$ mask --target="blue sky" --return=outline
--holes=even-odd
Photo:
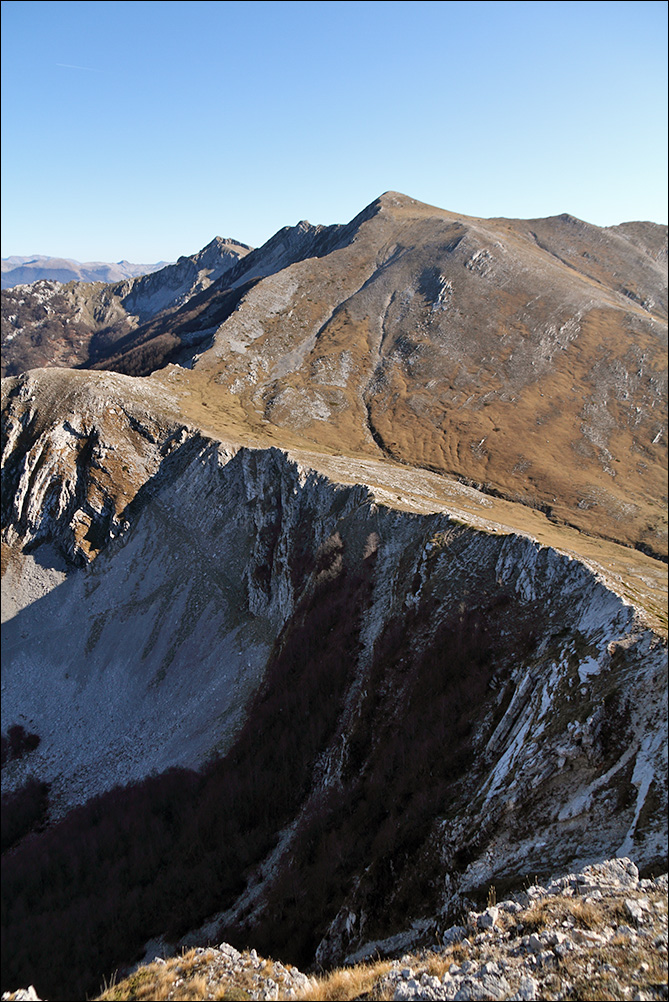
[[[327,2],[112,2],[5,0],[2,5],[2,255],[39,253],[91,260],[157,261],[195,252],[217,234],[259,245],[281,227],[305,218],[320,223],[346,222],[383,191],[393,189],[450,210],[473,215],[535,217],[567,212],[602,226],[633,219],[667,220],[667,5],[659,2]]]

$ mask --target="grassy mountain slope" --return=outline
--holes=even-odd
[[[666,263],[659,250],[663,228],[635,223],[633,242],[618,229],[600,229],[568,217],[530,221],[469,219],[388,192],[349,225],[353,233],[330,250],[289,265],[246,288],[227,289],[225,276],[180,319],[178,315],[156,323],[150,339],[102,365],[142,375],[190,338],[197,347],[181,349],[195,372],[208,379],[211,403],[227,411],[232,394],[250,426],[300,437],[315,448],[380,457],[457,477],[488,492],[542,510],[555,520],[666,558]]]

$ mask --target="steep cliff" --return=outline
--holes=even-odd
[[[230,817],[206,823],[235,879],[211,875],[206,895],[192,888],[182,920],[193,926],[205,919],[237,944],[249,940],[297,962],[333,962],[422,920],[453,916],[465,894],[623,852],[649,867],[663,857],[666,812],[666,648],[660,636],[584,562],[490,520],[490,500],[462,486],[460,502],[477,505],[479,514],[410,511],[387,506],[388,488],[337,484],[278,450],[249,450],[170,423],[170,399],[157,397],[151,426],[127,403],[97,436],[91,418],[100,379],[124,386],[128,377],[83,374],[76,410],[82,427],[69,429],[10,411],[7,538],[29,540],[31,553],[11,556],[5,580],[32,599],[4,624],[3,729],[18,722],[41,738],[38,748],[4,768],[5,789],[18,789],[29,773],[50,784],[51,818],[63,817],[71,807],[174,767],[200,769],[231,798]],[[175,927],[171,906],[158,896],[144,937]],[[106,448],[129,473],[101,484],[98,465]],[[117,500],[141,469],[144,480],[123,508]],[[67,839],[72,852],[88,831],[83,820]],[[198,813],[187,787],[178,795],[186,814]],[[195,860],[211,851],[182,833]],[[29,586],[41,568],[41,598]],[[115,793],[115,810],[124,817],[123,793]],[[248,846],[237,860],[236,838]]]

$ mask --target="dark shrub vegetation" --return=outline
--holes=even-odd
[[[220,937],[306,967],[357,875],[364,871],[369,916],[381,912],[376,930],[371,919],[368,934],[402,926],[416,902],[429,906],[433,886],[415,881],[415,854],[425,852],[431,825],[467,796],[460,783],[470,760],[471,709],[483,701],[492,675],[533,650],[532,634],[522,629],[519,609],[502,595],[477,594],[478,607],[450,612],[428,602],[398,615],[377,642],[355,720],[348,727],[341,785],[307,801],[327,747],[344,748],[338,731],[346,694],[359,665],[360,630],[370,605],[376,554],[353,561],[338,533],[325,542],[307,568],[307,541],[297,556],[293,579],[305,583],[302,601],[276,642],[262,687],[254,699],[245,725],[227,756],[197,774],[175,769],[124,789],[114,790],[73,811],[58,824],[15,845],[4,860],[2,912],[5,958],[2,989],[30,982],[50,1000],[84,997],[98,990],[101,979],[137,956],[147,939],[166,932],[175,937],[234,902],[253,869],[276,843],[281,830],[309,804],[290,849],[293,863],[271,889],[259,925],[220,929]],[[511,617],[518,622],[511,639],[500,639]]]
[[[49,785],[30,776],[23,786],[14,792],[2,795],[1,810],[1,847],[3,852],[21,839],[25,835],[45,819],[49,804],[48,797]]]
[[[40,742],[40,737],[35,733],[27,732],[22,725],[16,724],[8,728],[8,733],[0,735],[0,755],[1,765],[3,766],[9,761],[20,758],[37,748]]]
[[[350,569],[342,563],[340,539],[320,556],[313,583],[290,624],[277,641],[263,687],[256,696],[247,723],[229,754],[199,774],[175,769],[132,786],[111,791],[72,811],[63,821],[15,849],[3,862],[2,919],[6,961],[3,971],[3,989],[30,981],[51,1000],[83,997],[98,990],[101,978],[132,958],[148,938],[166,931],[176,936],[230,902],[243,888],[247,871],[273,846],[280,829],[294,816],[309,789],[315,761],[333,735],[358,650],[358,634],[371,586],[372,559]]]
[[[317,799],[291,847],[293,864],[271,890],[262,922],[251,929],[220,929],[220,937],[255,946],[261,952],[278,954],[306,967],[332,920],[342,905],[356,875],[366,869],[369,922],[365,933],[372,939],[406,927],[406,915],[438,905],[438,889],[431,884],[429,871],[422,875],[416,868],[417,856],[427,851],[426,842],[435,818],[444,817],[456,802],[467,795],[460,782],[470,764],[472,709],[483,702],[493,672],[499,672],[516,657],[530,656],[535,646],[532,630],[523,626],[520,611],[507,595],[497,594],[483,600],[476,609],[461,609],[446,619],[429,603],[392,621],[377,644],[363,703],[348,740],[348,761],[344,788],[332,790]],[[503,619],[515,615],[518,629],[506,642],[501,640]]]

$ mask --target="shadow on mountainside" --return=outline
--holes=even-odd
[[[173,362],[188,364],[188,356],[206,350],[211,344],[212,330],[224,323],[251,289],[260,281],[291,265],[307,259],[323,257],[335,250],[347,246],[354,238],[360,225],[379,211],[380,202],[377,198],[347,225],[315,226],[303,222],[294,227],[284,227],[259,248],[254,249],[207,289],[195,296],[179,309],[154,319],[110,344],[105,331],[98,332],[91,340],[88,360],[80,368],[110,369],[130,375],[144,376]]]

